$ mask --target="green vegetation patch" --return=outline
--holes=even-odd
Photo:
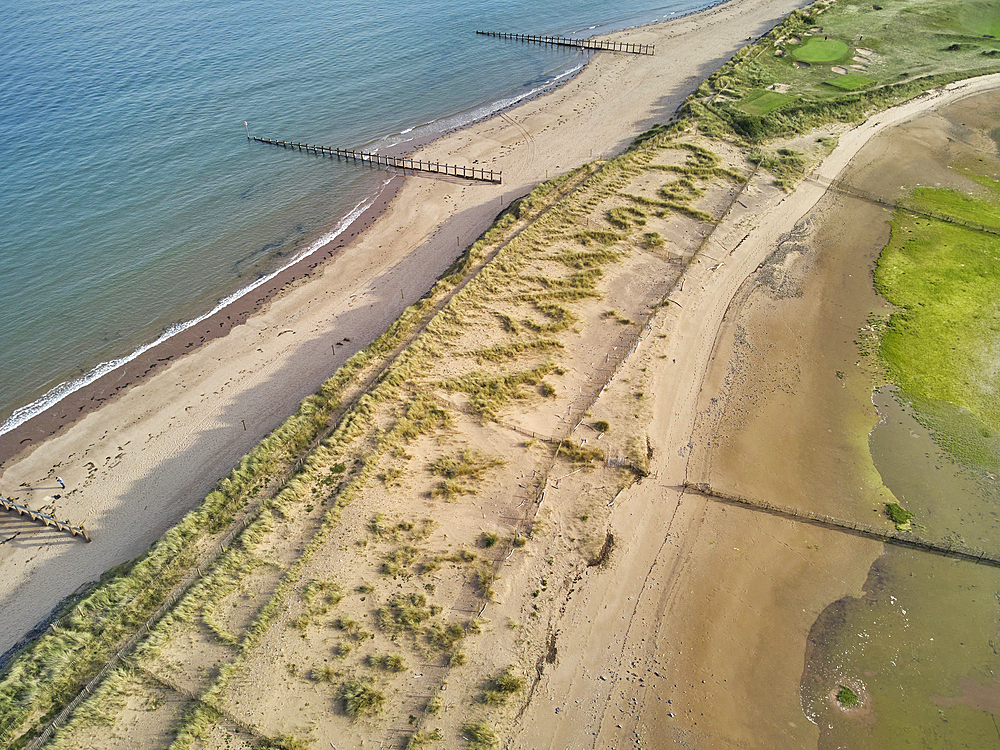
[[[868,0],[840,0],[826,5],[817,4],[793,12],[759,42],[744,48],[705,81],[680,109],[681,116],[697,121],[700,132],[718,137],[730,132],[754,140],[790,136],[830,122],[856,122],[875,111],[902,102],[919,93],[954,80],[998,71],[997,58],[984,53],[983,37],[997,34],[998,17],[995,3],[979,2],[957,6],[937,0],[886,0],[875,5]],[[852,65],[854,56],[867,67],[862,76],[849,75],[831,79],[831,64]],[[782,101],[761,93],[775,83],[783,84]],[[959,44],[960,51],[942,53],[949,44]],[[815,36],[815,26],[822,26],[822,33]],[[857,48],[842,40],[856,40]]]
[[[404,594],[396,593],[387,604],[378,610],[377,615],[378,624],[382,630],[391,633],[397,633],[403,631],[417,631],[423,622],[431,617],[433,613],[427,605],[426,596],[418,593]]]
[[[795,101],[795,97],[788,94],[766,90],[751,91],[751,92],[741,99],[737,107],[748,114],[762,116],[779,109],[789,103]]]
[[[442,384],[444,388],[450,391],[455,390],[466,393],[469,397],[469,409],[486,421],[496,419],[503,405],[514,399],[522,399],[528,397],[522,387],[528,385],[540,385],[547,374],[556,368],[554,363],[548,363],[529,370],[502,375],[492,375],[480,372],[473,372]]]
[[[470,356],[482,360],[496,362],[506,362],[514,359],[524,352],[535,352],[544,351],[556,348],[563,349],[563,344],[558,341],[546,339],[541,339],[533,341],[519,341],[504,345],[500,344],[470,352]]]
[[[979,175],[969,174],[970,178],[987,188],[992,194],[984,199],[953,190],[934,188],[916,188],[913,193],[910,205],[921,212],[933,215],[977,229],[982,228],[1000,230],[1000,182],[991,178]]]
[[[537,333],[554,333],[564,330],[577,321],[578,317],[571,311],[554,302],[535,301],[535,308],[550,321],[548,322],[540,322],[530,319],[525,319],[523,323],[525,327]]]
[[[467,494],[476,494],[475,486],[485,478],[486,471],[506,465],[506,460],[499,457],[492,457],[480,451],[472,449],[464,449],[456,456],[442,456],[430,464],[430,471],[444,480],[433,492],[434,497],[442,495],[449,499],[456,495]]]
[[[882,338],[880,352],[891,378],[913,402],[940,444],[962,459],[989,466],[1000,460],[971,445],[962,446],[957,437],[962,430],[954,423],[955,412],[944,405],[967,411],[979,426],[984,441],[1000,431],[1000,400],[996,396],[997,342],[1000,337],[1000,259],[997,236],[959,223],[913,216],[901,210],[893,221],[892,240],[882,252],[874,275],[878,291],[901,310],[893,315]],[[914,201],[920,208],[940,214],[951,213],[958,219],[994,227],[1000,220],[1000,204],[971,198],[947,190],[929,189],[915,192]],[[935,420],[935,415],[950,413],[950,420]]]
[[[842,707],[849,708],[859,707],[860,703],[860,699],[856,692],[848,686],[840,685],[836,698],[838,702]]]
[[[812,37],[798,45],[789,45],[788,50],[791,57],[796,60],[812,64],[840,62],[848,59],[852,49],[845,42],[835,39],[821,39],[817,37]]]
[[[562,440],[559,445],[558,454],[574,464],[589,465],[594,461],[605,461],[605,452],[599,448],[579,445],[569,440]]]
[[[481,700],[485,704],[493,706],[505,704],[509,697],[522,690],[525,683],[524,679],[514,673],[512,666],[500,674],[487,681]]]
[[[796,181],[804,175],[806,163],[802,153],[786,148],[780,148],[773,154],[758,150],[750,152],[749,159],[752,163],[758,164],[761,169],[768,170],[774,174],[774,184],[780,188],[787,191],[793,188]]]
[[[608,246],[612,245],[625,239],[625,236],[608,230],[585,230],[576,234],[575,237],[582,245],[587,246],[591,244],[596,244]]]
[[[995,2],[964,2],[956,6],[949,6],[944,13],[945,18],[951,17],[955,19],[960,27],[976,36],[983,37],[1000,37],[1000,16]]]
[[[342,703],[344,709],[348,716],[355,718],[368,714],[378,714],[384,708],[385,696],[370,684],[359,680],[351,680],[341,686],[338,692],[338,698]]]
[[[405,746],[406,750],[416,750],[441,740],[443,739],[443,735],[439,729],[436,728],[429,732],[416,732],[410,737]]]
[[[499,741],[495,731],[492,728],[484,719],[476,722],[471,722],[463,724],[462,729],[462,736],[466,740],[469,750],[488,750],[495,747]]]
[[[825,84],[844,91],[853,91],[865,88],[873,83],[872,79],[864,76],[853,74],[844,74],[831,79],[824,81]]]
[[[910,530],[910,523],[915,515],[911,512],[906,510],[897,503],[886,503],[885,510],[887,516],[895,525],[898,531]]]
[[[383,654],[375,653],[368,656],[367,660],[368,666],[390,672],[399,673],[407,670],[407,665],[404,658],[398,654]]]
[[[465,630],[460,623],[454,622],[446,626],[438,623],[433,623],[427,626],[425,630],[425,634],[429,643],[440,650],[447,652],[454,650],[456,646],[466,635]]]

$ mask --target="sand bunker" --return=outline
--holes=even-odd
[[[833,72],[839,75],[843,75],[848,73],[847,69],[839,66],[835,66],[831,68],[832,72]]]
[[[857,48],[856,51],[860,54],[867,56],[872,56],[870,55],[874,54],[872,50],[864,48]]]

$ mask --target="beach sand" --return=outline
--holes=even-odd
[[[426,146],[414,156],[503,170],[502,186],[412,175],[369,228],[352,227],[327,253],[331,260],[321,266],[293,269],[274,284],[280,292],[252,316],[247,308],[224,311],[192,331],[186,342],[147,355],[142,362],[111,374],[79,397],[19,429],[6,451],[22,451],[3,462],[3,492],[20,502],[87,526],[95,541],[83,548],[77,540],[43,532],[24,533],[0,548],[5,574],[0,595],[4,616],[0,626],[0,651],[10,647],[61,599],[109,568],[136,556],[193,507],[228,469],[349,357],[382,333],[404,308],[424,294],[461,251],[485,229],[502,208],[540,182],[604,154],[615,154],[650,126],[668,120],[689,93],[748,40],[766,32],[802,2],[787,0],[738,0],[677,21],[609,36],[657,46],[656,56],[599,55],[571,82],[549,95]],[[14,519],[3,519],[5,539],[21,527]],[[86,410],[92,398],[109,400],[96,410]],[[59,493],[56,474],[65,478],[69,489]],[[189,342],[202,344],[192,353],[181,357]],[[264,302],[262,293],[246,303]]]
[[[822,481],[826,493],[844,491],[861,510],[881,500],[873,477],[850,489],[842,484],[865,456],[848,429],[832,438],[823,434],[848,409],[858,425],[875,417],[860,374],[842,381],[835,374],[848,349],[830,353],[832,367],[808,369],[807,377],[781,367],[827,338],[856,330],[854,319],[824,324],[839,296],[863,288],[853,276],[825,286],[834,273],[817,256],[798,264],[794,244],[825,211],[827,188],[872,136],[938,105],[999,85],[996,75],[930,93],[841,134],[835,151],[789,196],[758,182],[717,228],[708,255],[688,270],[683,289],[653,323],[667,338],[648,338],[619,377],[649,381],[651,474],[618,496],[608,522],[617,542],[610,568],[587,567],[571,587],[550,634],[554,653],[514,729],[512,747],[769,747],[815,745],[817,729],[802,716],[798,687],[809,628],[829,601],[858,592],[880,545],[717,503],[682,489],[683,482],[709,481],[724,490],[807,507],[821,507],[826,497],[811,491]],[[260,310],[187,356],[179,357],[4,465],[4,493],[87,525],[95,539],[91,545],[20,523],[18,537],[0,547],[3,569],[1,647],[7,648],[63,597],[113,565],[136,556],[195,504],[229,467],[351,354],[379,335],[407,304],[418,298],[505,205],[543,179],[625,146],[636,134],[667,118],[698,83],[752,36],[764,32],[800,3],[745,0],[712,9],[699,16],[629,32],[629,41],[658,45],[656,58],[601,57],[562,90],[430,145],[422,153],[437,159],[504,170],[504,186],[474,185],[455,180],[409,177],[378,220],[328,262],[289,284]],[[758,404],[718,414],[712,400],[756,398],[750,389],[725,389],[732,374],[770,385]],[[771,288],[754,290],[746,284],[782,245],[788,255],[771,259]],[[782,344],[749,365],[740,353],[769,342]],[[517,590],[538,571],[506,572],[504,586]],[[790,335],[774,335],[767,326],[778,316],[791,316]],[[811,446],[833,447],[815,475]],[[807,417],[791,426],[781,416],[797,409]],[[871,312],[871,295],[852,314]],[[502,621],[503,605],[489,615]],[[68,483],[60,493],[55,475]]]

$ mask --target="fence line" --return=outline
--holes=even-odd
[[[211,565],[226,549],[232,541],[256,518],[248,515],[232,527],[218,545],[195,570],[194,574],[187,577],[169,594],[165,600],[140,628],[136,631],[122,644],[104,666],[78,693],[70,703],[65,706],[40,735],[27,745],[25,750],[39,750],[59,726],[64,723],[81,702],[93,693],[111,670],[124,661],[124,656],[132,650],[138,643],[190,588],[203,574],[203,569]]]
[[[140,665],[126,661],[128,667],[142,674],[167,689],[171,690],[195,703],[203,702],[202,697],[198,694],[182,687],[169,678],[151,671]],[[264,734],[254,727],[226,709],[217,705],[213,705],[212,709],[218,712],[231,722],[252,736],[258,738],[265,738]]]
[[[990,226],[933,210],[913,206],[898,200],[887,198],[868,191],[851,186],[847,186],[842,180],[830,180],[817,176],[813,176],[808,179],[828,189],[839,193],[913,214],[945,222],[959,225],[979,231],[996,235],[1000,235],[1000,227]]]
[[[735,504],[795,519],[804,519],[808,521],[844,530],[900,546],[928,551],[977,563],[1000,567],[1000,556],[977,548],[972,548],[959,544],[936,542],[922,538],[911,533],[878,527],[868,524],[855,522],[823,514],[722,492],[715,490],[707,483],[694,483],[684,482],[683,489],[730,504]]]

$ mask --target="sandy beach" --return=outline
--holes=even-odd
[[[346,249],[331,248],[326,265],[294,270],[279,282],[280,293],[258,312],[227,311],[190,333],[200,338],[246,320],[186,357],[180,352],[153,352],[136,368],[113,373],[79,399],[110,398],[111,402],[62,428],[50,440],[38,441],[81,409],[82,403],[64,404],[16,432],[16,445],[26,446],[3,464],[3,492],[17,501],[87,526],[96,541],[84,549],[70,541],[36,532],[3,545],[0,557],[6,573],[0,598],[5,614],[0,629],[0,649],[7,649],[61,599],[112,566],[136,556],[195,505],[248,449],[278,424],[339,365],[385,330],[405,306],[420,298],[460,252],[484,230],[504,206],[539,182],[601,155],[619,152],[639,133],[669,118],[695,86],[748,40],[766,32],[802,2],[740,0],[676,21],[610,36],[657,46],[657,56],[600,55],[567,86],[503,115],[436,141],[415,155],[504,171],[504,185],[489,185],[412,175],[373,225],[346,232]],[[69,490],[58,493],[55,475],[65,478]],[[138,377],[155,364],[148,377]]]
[[[575,563],[552,588],[559,598],[558,615],[548,624],[549,654],[530,699],[516,720],[504,719],[513,747],[797,747],[815,745],[818,729],[803,716],[798,687],[810,627],[830,601],[859,593],[881,545],[722,505],[683,489],[683,483],[711,482],[724,491],[762,493],[782,502],[821,510],[830,493],[846,495],[865,513],[885,499],[855,430],[826,434],[848,412],[855,427],[877,422],[864,373],[840,383],[833,362],[851,352],[825,349],[832,366],[798,372],[794,359],[827,339],[857,331],[855,318],[828,323],[842,295],[863,294],[852,316],[878,308],[868,278],[854,278],[807,248],[832,243],[820,216],[835,209],[828,190],[872,138],[925,112],[1000,85],[1000,76],[987,76],[928,93],[853,128],[837,129],[838,146],[788,195],[760,176],[744,188],[665,307],[652,318],[651,331],[615,383],[645,383],[649,474],[617,495],[604,511],[615,542],[611,568]],[[651,125],[666,121],[699,81],[803,2],[736,0],[698,15],[611,36],[657,47],[656,57],[597,56],[576,79],[550,95],[426,146],[417,156],[504,171],[503,186],[412,176],[326,262],[292,272],[260,307],[205,326],[224,332],[185,356],[175,356],[80,418],[48,421],[33,441],[2,465],[4,494],[88,527],[92,545],[4,518],[1,648],[8,648],[65,596],[112,566],[137,556],[196,504],[227,470],[353,353],[367,345],[423,294],[503,207],[541,181],[623,148]],[[495,627],[512,619],[559,548],[554,540],[504,571],[496,602],[485,610]],[[323,558],[333,558],[367,522],[362,507],[345,511],[343,538]],[[579,479],[548,485],[548,507],[570,509]],[[248,662],[246,694],[277,676],[269,661]],[[474,648],[529,652],[510,632]],[[576,529],[568,509],[546,517],[560,538]],[[260,726],[277,731],[287,719],[269,705]],[[502,443],[491,427],[481,427],[476,439]],[[768,329],[776,319],[790,321],[780,337]],[[461,521],[478,534],[476,512]],[[756,360],[743,357],[750,346],[764,353]],[[604,399],[624,398],[611,388]]]

